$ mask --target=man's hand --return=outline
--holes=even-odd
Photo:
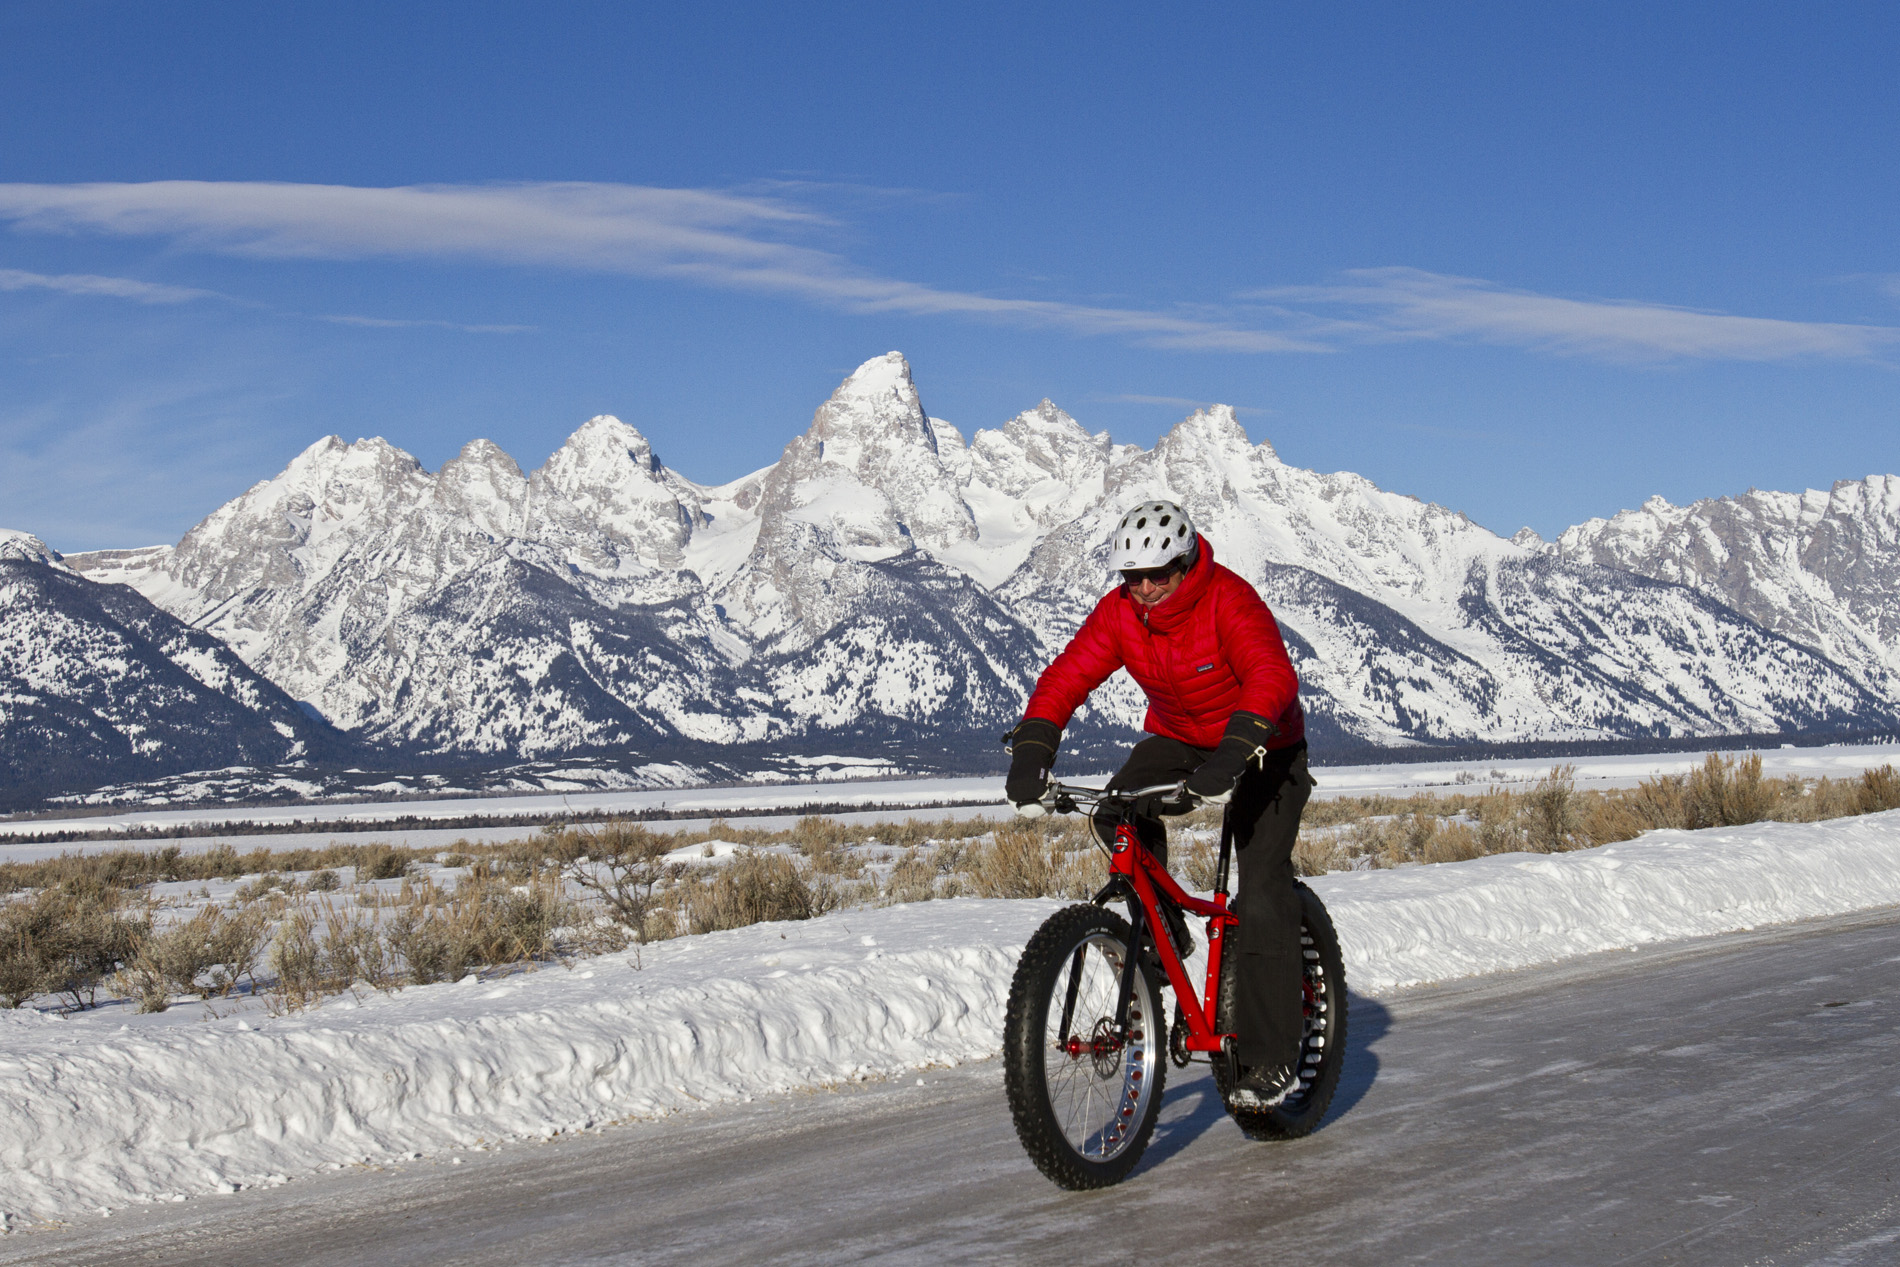
[[[1032,818],[1044,812],[1040,800],[1048,786],[1048,774],[1053,766],[1062,731],[1052,723],[1042,718],[1025,718],[1010,735],[1012,761],[1006,781],[1006,795],[1021,817]]]
[[[1248,763],[1264,756],[1266,743],[1278,731],[1274,724],[1259,715],[1237,710],[1230,718],[1224,736],[1213,754],[1187,778],[1187,790],[1201,802],[1225,806],[1230,801],[1236,786]]]

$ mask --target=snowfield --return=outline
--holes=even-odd
[[[208,849],[223,840],[240,848],[321,845],[359,831],[394,844],[422,848],[447,847],[460,838],[483,843],[532,837],[543,822],[577,814],[667,811],[708,816],[647,821],[654,831],[703,830],[716,816],[743,819],[748,826],[779,830],[796,819],[799,807],[817,802],[862,808],[830,814],[845,821],[944,817],[1008,816],[1000,775],[586,792],[260,806],[132,807],[87,816],[0,818],[0,861],[23,861],[70,852],[177,846],[189,852]],[[1571,766],[1579,790],[1630,787],[1663,774],[1688,774],[1712,752],[1755,751],[1766,777],[1852,778],[1886,763],[1900,764],[1900,743],[1849,744],[1746,750],[1711,743],[1708,748],[1685,752],[1315,766],[1316,799],[1383,794],[1397,796],[1440,791],[1473,793],[1537,783],[1556,765]],[[222,823],[235,825],[230,836],[185,835],[134,840],[15,845],[6,842],[53,832],[199,831]],[[314,821],[336,825],[325,832],[243,835],[241,824],[288,825]],[[493,827],[435,828],[390,825],[400,818],[422,822],[493,818]],[[1060,777],[1086,783],[1105,782],[1111,771],[1079,769],[1065,762]]]
[[[326,1167],[454,1152],[507,1138],[543,1137],[725,1101],[986,1058],[998,1050],[1008,984],[1020,946],[1059,902],[953,899],[689,937],[531,973],[335,999],[291,1016],[185,1007],[147,1017],[114,1007],[68,1017],[28,1011],[0,1012],[0,1210],[11,1228],[128,1205],[268,1186]],[[1310,881],[1334,914],[1354,991],[1375,996],[1413,985],[1529,966],[1577,955],[1900,903],[1900,811],[1819,823],[1654,833],[1634,841],[1561,855],[1506,854],[1460,863],[1330,875]]]

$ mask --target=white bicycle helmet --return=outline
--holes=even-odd
[[[1165,501],[1144,502],[1126,513],[1114,531],[1110,544],[1110,567],[1117,571],[1160,568],[1178,560],[1191,564],[1198,547],[1198,534],[1187,512],[1176,503]]]

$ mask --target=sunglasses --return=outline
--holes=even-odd
[[[1121,571],[1121,575],[1125,582],[1132,587],[1139,586],[1147,583],[1161,584],[1185,570],[1179,563],[1172,563],[1162,567],[1147,569],[1130,569]]]

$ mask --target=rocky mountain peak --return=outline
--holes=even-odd
[[[853,468],[861,475],[870,475],[893,455],[913,448],[936,454],[936,440],[911,377],[910,367],[900,353],[892,352],[864,363],[840,384],[827,401],[816,410],[810,427],[802,440],[815,445],[817,459],[828,464]]]
[[[569,497],[584,496],[605,488],[663,488],[661,476],[665,468],[645,436],[636,428],[611,415],[597,415],[572,433],[536,473],[536,477]]]
[[[979,476],[992,487],[1019,497],[1039,480],[1054,479],[1071,486],[1098,484],[1113,448],[1107,431],[1091,435],[1073,418],[1045,397],[1038,406],[1014,417],[999,430],[977,431],[971,446]]]
[[[601,414],[590,418],[570,435],[550,461],[563,454],[631,461],[654,474],[660,465],[647,438],[636,428],[611,414]]]
[[[417,458],[379,436],[344,442],[340,436],[332,435],[320,440],[295,457],[276,478],[260,483],[256,488],[274,487],[289,492],[302,493],[319,501],[332,490],[358,488],[387,489],[402,485],[416,474],[426,474]],[[343,500],[352,500],[346,491]]]
[[[1269,443],[1254,444],[1238,420],[1233,407],[1223,404],[1216,404],[1195,411],[1170,430],[1157,445],[1157,453],[1172,454],[1192,449],[1211,455],[1217,453],[1245,460],[1252,458],[1278,463],[1277,453]]]
[[[465,445],[458,456],[443,465],[434,479],[434,503],[453,513],[460,513],[491,539],[504,540],[520,534],[528,481],[513,458],[491,441],[479,438]]]
[[[1703,499],[1682,507],[1653,496],[1640,508],[1576,525],[1560,535],[1555,550],[1563,558],[1627,571],[1691,588],[1718,600],[1772,630],[1817,648],[1875,690],[1900,691],[1900,516],[1900,479],[1875,476],[1799,493],[1749,491],[1739,496]]]
[[[332,435],[303,450],[277,477],[262,481],[194,526],[158,568],[196,597],[179,610],[189,620],[239,594],[258,587],[284,592],[303,589],[362,538],[386,534],[431,496],[435,482],[415,457],[377,437],[347,443]]]
[[[535,536],[562,538],[571,560],[595,571],[614,571],[627,562],[650,568],[680,566],[691,529],[693,507],[682,503],[679,493],[686,482],[672,480],[647,439],[637,429],[611,415],[597,415],[577,429],[531,478]]]
[[[771,533],[773,519],[793,518],[820,527],[842,551],[861,559],[887,557],[919,545],[974,537],[974,526],[939,451],[935,432],[912,383],[909,366],[900,353],[892,352],[861,365],[816,412],[809,431],[788,445],[778,465],[767,478],[761,505],[765,533]]]
[[[63,567],[62,557],[37,536],[18,530],[0,529],[0,561],[10,560]]]

